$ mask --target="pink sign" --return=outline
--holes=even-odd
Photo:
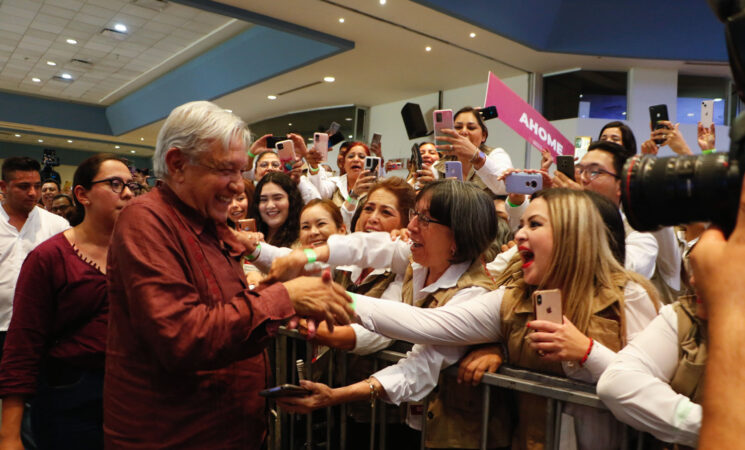
[[[499,118],[508,126],[533,145],[540,150],[549,149],[554,157],[558,155],[573,155],[575,149],[573,143],[565,137],[539,113],[492,73],[490,71],[487,87],[485,106],[496,106]]]

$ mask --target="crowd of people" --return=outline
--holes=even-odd
[[[281,326],[297,328],[306,339],[356,355],[347,383],[331,386],[303,379],[306,396],[278,398],[277,403],[285,411],[303,413],[347,402],[407,404],[405,424],[418,430],[426,420],[425,445],[430,448],[480,448],[481,377],[505,364],[593,384],[609,412],[570,404],[564,409],[581,449],[620,447],[624,423],[667,443],[696,447],[709,388],[703,385],[709,352],[730,360],[734,355],[711,347],[708,320],[732,321],[717,297],[731,297],[725,286],[740,275],[733,268],[726,271],[732,278],[713,286],[710,271],[720,271],[713,254],[740,261],[744,218],[729,241],[705,224],[684,224],[650,233],[633,230],[620,208],[622,167],[638,150],[633,131],[622,122],[606,123],[575,168],[574,176],[552,170],[553,156],[545,150],[540,170],[516,169],[505,149],[487,147],[488,129],[477,108],[465,107],[454,113],[454,126],[433,142],[419,142],[422,166],[402,178],[364,169],[367,156],[383,157],[381,143],[344,142],[337,151],[338,176],[334,176],[321,151],[306,147],[304,136],[290,134],[296,158],[286,163],[267,143],[269,135],[251,141],[246,125],[238,116],[202,100],[174,108],[160,130],[152,165],[158,184],[151,189],[140,173],[114,154],[95,154],[76,167],[70,196],[61,192],[58,181],[41,179],[39,162],[27,157],[10,157],[2,165],[0,224],[0,393],[2,400],[0,449],[40,448],[263,448],[267,432],[268,404],[258,393],[273,383],[267,348]],[[546,440],[546,402],[538,396],[494,392],[490,401],[488,448],[543,448]],[[641,144],[641,153],[654,154],[665,144],[680,155],[693,154],[674,123],[666,123]],[[399,363],[374,371],[365,357],[401,341],[415,344]],[[541,174],[543,189],[529,196],[507,191],[505,179],[521,171]],[[536,318],[537,294],[559,292],[561,321]],[[714,129],[699,126],[698,147],[709,152],[714,146]],[[444,168],[447,161],[460,161],[461,180],[449,178]],[[440,375],[443,368],[459,364],[458,379]],[[413,407],[429,395],[427,411]],[[729,343],[733,336],[719,334],[720,342]]]

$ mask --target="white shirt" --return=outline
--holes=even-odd
[[[510,157],[504,149],[498,147],[493,149],[487,156],[484,164],[481,168],[476,170],[476,173],[481,179],[487,187],[497,195],[507,195],[505,187],[504,181],[498,179],[501,174],[507,169],[513,167]],[[431,170],[434,174],[435,178],[439,178],[440,174],[437,170]]]
[[[0,327],[0,331],[7,331],[10,321],[14,294],[17,280],[23,263],[29,252],[42,242],[71,227],[67,220],[49,212],[38,206],[33,208],[20,231],[14,226],[10,224],[10,218],[4,208],[0,205],[0,268]]]
[[[338,188],[342,197],[346,200],[349,196],[349,190],[347,174],[340,176],[328,177],[325,170],[320,167],[318,173],[314,174],[309,174],[308,178],[320,194],[320,198],[331,199]],[[345,226],[349,229],[351,228],[351,221],[355,212],[355,208],[348,210],[345,201],[340,208]]]
[[[597,386],[598,395],[618,419],[637,429],[650,433],[661,440],[696,447],[702,418],[702,407],[694,403],[686,396],[675,392],[669,384],[678,366],[678,319],[672,305],[666,305],[660,311],[660,315],[633,341],[618,353],[600,379]]]
[[[640,232],[635,230],[629,225],[625,215],[621,212],[624,227],[626,231],[625,246],[625,269],[638,273],[649,280],[654,274],[656,261],[659,249],[658,243],[656,239],[652,234]]]

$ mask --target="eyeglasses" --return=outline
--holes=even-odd
[[[596,164],[590,164],[586,166],[579,165],[575,166],[575,174],[579,177],[585,177],[587,180],[592,181],[599,177],[602,173],[603,174],[609,175],[615,178],[619,178],[617,174],[613,173],[602,168]]]
[[[233,180],[243,180],[243,174],[247,169],[243,168],[239,169],[223,167],[218,167],[208,164],[200,162],[195,162],[192,164],[203,167],[218,175],[219,176]]]
[[[413,209],[409,209],[409,222],[413,221],[416,217],[418,220],[420,225],[424,228],[428,227],[432,223],[443,225],[445,225],[441,222],[426,216],[422,213],[418,212]]]
[[[102,183],[108,183],[112,191],[117,194],[121,194],[125,186],[129,188],[132,193],[137,194],[141,191],[141,186],[134,181],[128,181],[126,182],[122,179],[118,177],[113,177],[91,182],[91,185]]]

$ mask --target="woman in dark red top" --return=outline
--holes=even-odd
[[[75,226],[42,243],[29,254],[22,267],[15,292],[12,317],[5,344],[0,373],[0,396],[2,400],[2,427],[0,431],[0,448],[23,448],[20,433],[25,401],[31,403],[30,415],[32,435],[38,449],[74,446],[79,449],[103,448],[102,412],[102,390],[108,314],[108,305],[105,274],[110,236],[120,211],[139,189],[123,159],[111,154],[99,154],[85,160],[75,171],[73,189],[77,213],[71,222]]]

